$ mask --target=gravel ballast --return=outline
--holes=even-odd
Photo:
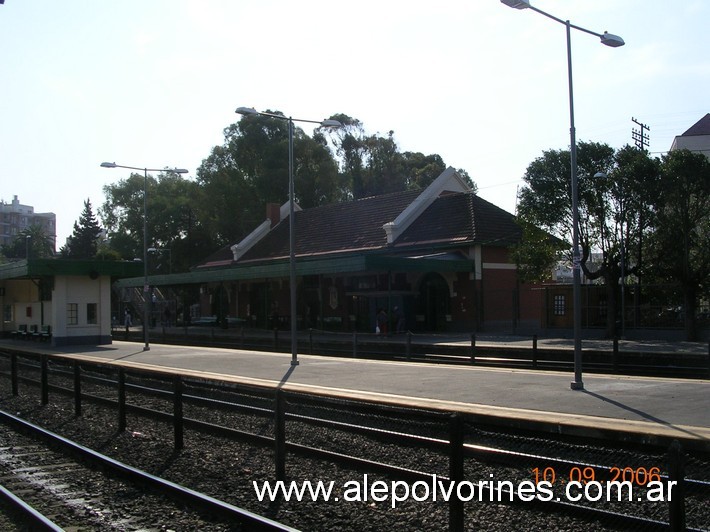
[[[336,530],[349,531],[413,530],[440,531],[449,530],[449,506],[441,501],[401,501],[393,508],[391,499],[377,501],[372,498],[351,502],[343,500],[346,489],[354,481],[361,482],[367,473],[370,484],[382,480],[388,485],[400,479],[366,471],[358,471],[329,463],[288,454],[286,468],[287,481],[334,482],[332,496],[341,500],[259,501],[253,485],[275,480],[274,454],[272,447],[261,447],[191,431],[185,431],[184,449],[173,450],[173,425],[129,414],[127,430],[118,433],[116,410],[84,401],[81,417],[75,417],[72,397],[52,393],[49,405],[40,406],[36,387],[20,386],[20,396],[11,396],[8,380],[0,380],[0,407],[71,439],[133,466],[304,531]],[[309,426],[303,423],[288,422],[288,440],[444,476],[448,475],[448,455],[411,446],[386,443],[375,438]],[[532,505],[514,505],[473,501],[465,504],[465,530],[623,530],[628,528],[541,510]],[[257,434],[272,436],[272,423],[268,418],[227,413],[210,409],[185,406],[185,416],[239,428]],[[494,477],[518,482],[531,479],[529,469],[483,464],[467,459],[465,478],[478,481]],[[695,506],[690,525],[706,530],[710,521],[707,498],[695,501],[690,497],[689,504]],[[130,394],[129,403],[171,412],[170,402]],[[657,504],[644,513],[653,519],[667,519],[667,505]],[[517,437],[511,440],[522,450],[528,446],[540,451],[540,440]],[[645,463],[649,456],[637,456],[630,450],[622,459],[627,463]],[[181,530],[179,523],[168,523],[163,516],[155,525],[156,529]],[[115,390],[103,389],[103,395],[115,396]]]

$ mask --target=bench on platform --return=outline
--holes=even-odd
[[[23,339],[27,337],[28,328],[27,324],[19,324],[17,330],[11,331],[11,337],[12,339],[21,338]]]
[[[32,334],[33,340],[48,341],[51,337],[51,325],[42,325],[39,330],[35,330]]]

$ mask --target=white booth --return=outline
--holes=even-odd
[[[138,276],[142,270],[142,263],[123,261],[102,261],[51,259],[31,259],[0,265],[0,307],[2,311],[0,334],[4,337],[51,341],[52,346],[76,344],[98,345],[111,343],[111,285],[116,278]]]

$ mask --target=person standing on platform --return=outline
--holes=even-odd
[[[396,334],[404,333],[406,326],[406,321],[403,310],[399,307],[395,305],[394,309],[396,328]]]
[[[128,340],[129,332],[129,330],[132,325],[132,318],[131,314],[130,309],[126,308],[124,315],[125,335],[125,339]]]
[[[377,314],[376,319],[377,326],[376,327],[376,332],[379,334],[387,335],[388,318],[387,314],[383,308],[380,308]]]

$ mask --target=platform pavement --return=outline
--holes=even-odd
[[[571,390],[572,373],[463,366],[434,365],[418,363],[298,355],[298,365],[291,365],[291,354],[217,348],[152,344],[147,352],[141,343],[117,341],[107,346],[71,346],[56,348],[30,342],[0,340],[0,347],[67,355],[119,364],[131,363],[171,372],[181,372],[254,384],[313,392],[324,387],[329,391],[350,397],[360,397],[394,403],[405,400],[422,407],[463,411],[486,418],[493,417],[554,426],[558,432],[574,434],[581,427],[609,434],[621,428],[647,441],[658,441],[676,438],[692,442],[697,447],[710,450],[710,380],[696,380],[583,374],[584,390]]]

